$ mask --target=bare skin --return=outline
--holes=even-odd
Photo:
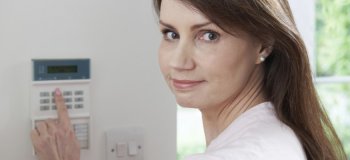
[[[70,120],[67,109],[64,103],[64,99],[63,98],[60,90],[56,88],[55,96],[55,100],[57,108],[58,118],[57,120],[49,119],[38,123],[36,129],[32,130],[31,135],[32,142],[37,156],[38,160],[80,160],[80,148],[79,143],[74,133]]]
[[[214,139],[222,132],[238,117],[243,113],[252,107],[266,101],[266,99],[263,94],[261,86],[262,86],[262,81],[257,74],[253,74],[249,81],[247,86],[239,93],[237,97],[233,97],[226,102],[223,103],[222,106],[215,109],[200,109],[202,116],[203,123],[206,139],[206,143],[208,146],[213,139]],[[262,72],[257,69],[256,68],[255,72]]]

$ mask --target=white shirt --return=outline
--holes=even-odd
[[[294,132],[286,125],[280,121],[276,117],[273,105],[271,102],[265,102],[253,107],[242,114],[235,120],[216,138],[210,143],[205,152],[205,153],[193,155],[184,159],[186,160],[307,160],[301,144]]]

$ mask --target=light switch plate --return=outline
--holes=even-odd
[[[106,132],[106,136],[107,160],[143,160],[144,155],[144,132],[142,128],[134,127],[123,127],[125,128],[120,128],[112,129]]]

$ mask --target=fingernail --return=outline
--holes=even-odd
[[[55,91],[55,95],[57,96],[61,96],[61,92],[59,88],[58,87]]]

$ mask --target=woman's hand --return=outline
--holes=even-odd
[[[79,143],[76,137],[72,126],[70,120],[68,112],[64,102],[64,98],[63,98],[60,90],[56,88],[55,95],[55,100],[57,108],[58,116],[58,120],[49,119],[38,123],[35,128],[31,133],[32,142],[37,156],[39,160],[80,160],[80,148]]]

